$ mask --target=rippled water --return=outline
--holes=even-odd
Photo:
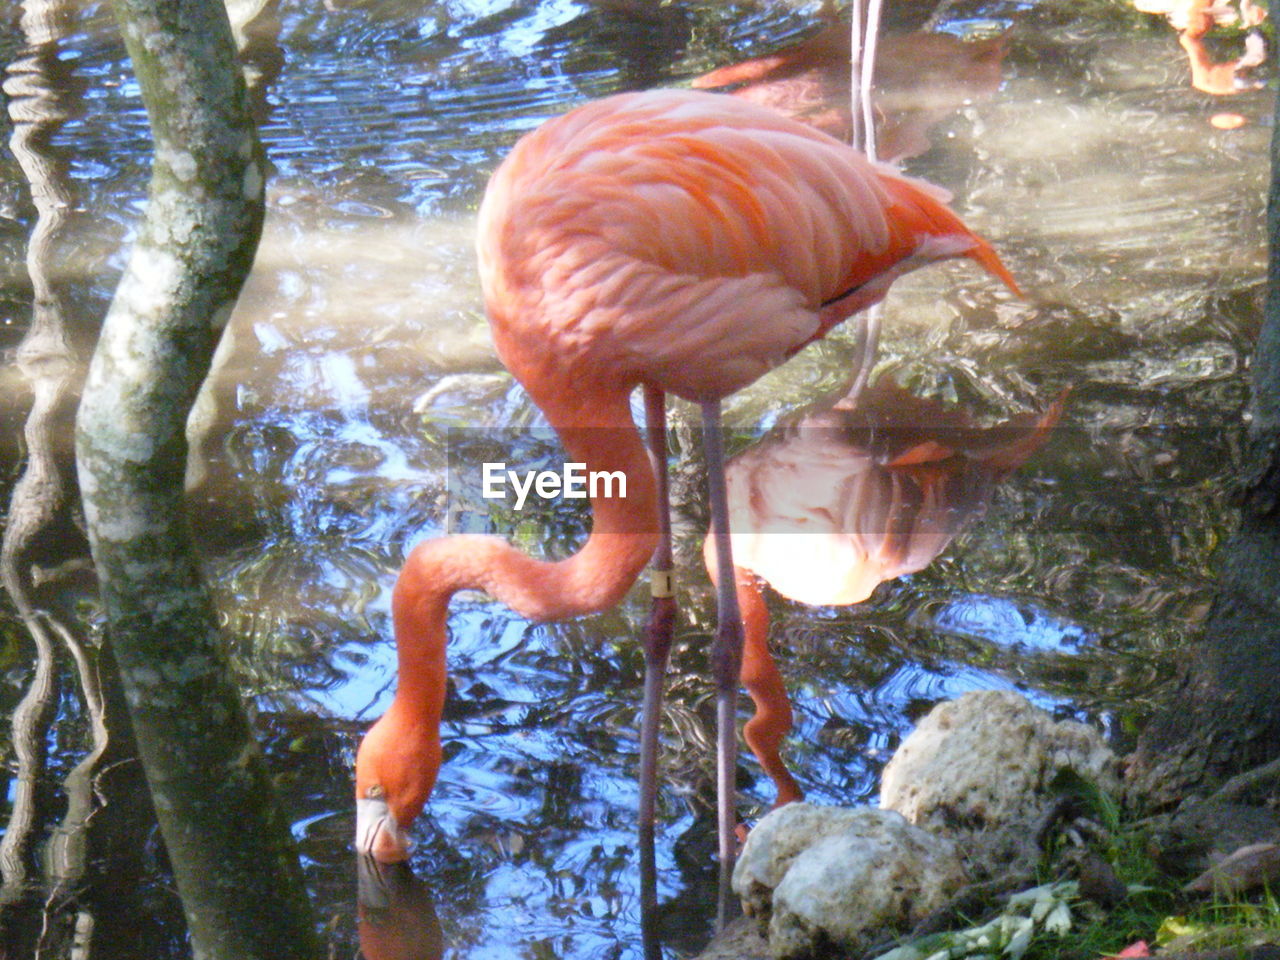
[[[798,718],[787,752],[801,785],[818,802],[872,802],[880,767],[916,717],[937,701],[972,689],[1017,687],[1048,708],[1099,722],[1123,746],[1132,740],[1174,652],[1203,616],[1212,581],[1211,552],[1232,524],[1227,492],[1237,464],[1248,358],[1262,300],[1269,92],[1218,98],[1194,90],[1174,31],[1120,3],[952,2],[935,26],[956,36],[1009,34],[998,87],[938,118],[907,170],[946,186],[965,219],[994,242],[1027,294],[1019,301],[967,265],[937,267],[898,283],[887,304],[881,362],[905,387],[962,407],[981,423],[1039,409],[1070,387],[1063,423],[928,568],[881,585],[866,604],[810,608],[770,595],[774,639]],[[492,356],[470,252],[473,214],[486,177],[518,134],[577,102],[620,89],[684,82],[699,72],[776,46],[816,26],[816,9],[779,4],[506,2],[282,2],[257,21],[247,59],[259,77],[263,136],[275,169],[260,256],[193,424],[192,505],[217,593],[336,956],[379,952],[370,921],[357,928],[349,768],[359,734],[388,703],[393,674],[387,595],[407,546],[445,529],[451,430],[536,426],[542,419]],[[478,596],[454,601],[444,771],[424,819],[402,919],[424,926],[429,893],[451,957],[640,957],[634,818],[642,601],[638,593],[612,614],[534,627]],[[77,329],[91,328],[109,296],[146,191],[147,123],[104,4],[74,6],[60,61],[74,108],[50,138],[73,198],[52,260]],[[696,465],[679,475],[678,555],[687,572],[665,724],[659,835],[660,928],[669,957],[695,950],[710,933],[714,878],[709,747],[712,714],[704,654],[715,614],[698,556],[704,520],[690,412],[677,409],[676,446]],[[728,402],[738,446],[846,382],[853,334],[843,330]],[[0,152],[0,342],[12,349],[31,321],[31,285],[23,262],[35,218],[16,159]],[[61,667],[37,839],[63,817],[65,778],[85,749],[87,719],[69,665]],[[150,957],[181,956],[178,911],[151,840],[135,867],[149,899],[128,928]],[[6,490],[18,475],[29,389],[12,356],[0,375]],[[512,534],[526,549],[569,552],[584,528],[582,513],[560,508],[522,519]],[[2,704],[11,711],[35,677],[21,620],[4,622]],[[85,578],[65,576],[59,602],[91,637],[99,630]],[[740,772],[744,816],[767,809],[772,790],[748,756]],[[0,19],[0,54],[16,63],[25,43],[15,11]],[[919,28],[928,10],[890,4],[889,29]],[[67,532],[40,559],[47,569],[82,549]],[[19,794],[11,740],[5,740],[10,813]],[[1240,113],[1246,125],[1222,132],[1207,121],[1221,111]]]

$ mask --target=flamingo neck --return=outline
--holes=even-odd
[[[587,472],[621,473],[626,479],[625,496],[601,483],[592,499],[592,531],[587,541],[574,555],[560,561],[547,561],[529,557],[498,537],[454,536],[424,542],[413,550],[402,571],[392,599],[399,668],[396,707],[415,713],[426,710],[432,723],[438,724],[444,696],[445,654],[448,603],[455,591],[481,589],[527,619],[542,621],[600,612],[619,602],[652,555],[658,541],[656,481],[648,456],[631,416],[628,391],[621,385],[607,389],[563,391],[561,396],[534,396],[559,434],[570,462],[584,464]]]

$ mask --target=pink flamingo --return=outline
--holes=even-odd
[[[559,433],[569,460],[627,476],[626,498],[596,496],[590,537],[575,555],[555,562],[530,558],[497,537],[455,536],[425,541],[411,551],[394,590],[392,607],[400,677],[393,702],[360,745],[356,766],[358,848],[386,861],[407,857],[407,831],[433,789],[441,761],[440,722],[445,690],[448,603],[458,590],[481,589],[532,621],[558,619],[601,611],[619,602],[659,545],[660,499],[655,472],[632,416],[629,397],[641,385],[657,422],[663,393],[700,403],[706,430],[713,527],[722,569],[731,569],[719,422],[719,400],[752,382],[850,315],[882,299],[894,278],[933,261],[967,256],[1017,290],[991,246],[968,229],[925,185],[878,166],[834,138],[749,103],[693,91],[651,91],[594,101],[546,123],[520,141],[491,179],[479,215],[477,242],[482,285],[497,352]],[[732,582],[720,578],[720,631],[713,648],[718,696],[721,878],[725,881],[734,853],[732,793],[736,736],[734,727],[741,626]],[[657,684],[646,678],[645,712],[656,713]]]

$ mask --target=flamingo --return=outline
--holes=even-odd
[[[445,695],[448,604],[457,590],[480,589],[534,622],[600,612],[618,603],[656,552],[662,515],[655,471],[631,414],[630,394],[643,385],[653,422],[666,392],[702,405],[718,569],[732,570],[720,435],[720,400],[760,377],[855,312],[881,300],[896,277],[933,261],[967,256],[1018,292],[993,248],[940,202],[934,188],[881,167],[829,136],[755,105],[703,92],[662,90],[618,95],[578,107],[522,137],[490,180],[478,217],[477,249],[482,287],[497,353],[558,432],[569,461],[627,476],[626,497],[593,496],[591,534],[576,554],[559,561],[534,560],[498,537],[458,535],[424,541],[410,551],[393,591],[392,608],[399,674],[393,702],[359,745],[356,764],[357,848],[387,862],[408,857],[408,830],[432,792],[441,762],[440,721]],[[712,649],[717,684],[721,888],[733,861],[734,713],[742,629],[731,578],[720,578],[720,630]],[[644,710],[651,715],[657,706],[646,692]]]

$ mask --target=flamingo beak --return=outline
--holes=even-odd
[[[356,847],[358,853],[370,856],[381,862],[388,863],[408,860],[413,844],[391,812],[385,798],[360,798],[356,802]]]

